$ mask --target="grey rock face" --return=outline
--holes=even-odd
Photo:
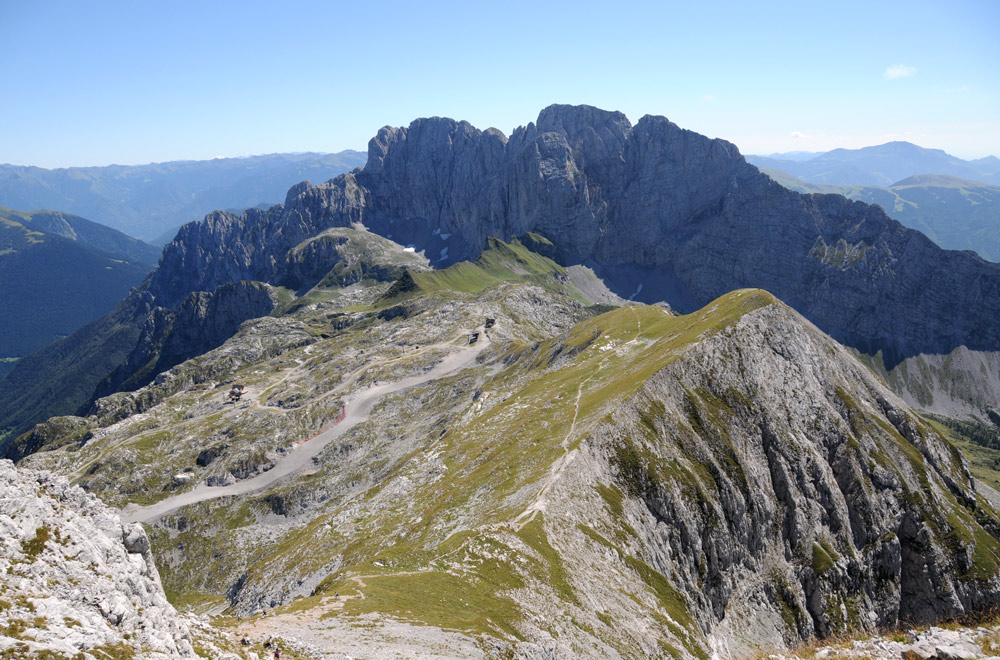
[[[978,497],[964,460],[852,358],[782,305],[771,305],[745,316],[730,329],[702,343],[646,383],[641,394],[617,411],[613,421],[593,434],[609,446],[618,484],[639,502],[638,514],[628,520],[648,549],[649,564],[675,582],[717,638],[750,639],[759,620],[772,616],[785,640],[953,618],[994,606],[1000,592],[998,545],[985,501]],[[744,612],[755,612],[755,621],[739,622]]]
[[[52,418],[45,422],[37,425],[29,431],[15,439],[6,450],[5,458],[16,461],[43,448],[48,449],[53,449],[73,443],[82,444],[89,438],[92,425],[88,421],[78,417],[66,416]]]
[[[615,293],[647,301],[664,299],[681,312],[692,310],[735,288],[760,286],[776,294],[836,338],[871,354],[881,349],[888,363],[922,352],[947,352],[960,345],[990,351],[1000,347],[1000,267],[969,254],[941,250],[919,233],[905,228],[876,207],[832,195],[800,195],[778,185],[745,162],[734,145],[681,129],[662,117],[644,116],[633,128],[623,114],[582,106],[551,106],[540,113],[537,123],[515,130],[509,140],[493,128],[482,132],[465,122],[436,118],[415,120],[406,128],[383,128],[370,143],[367,167],[316,187],[303,184],[291,189],[284,206],[237,216],[219,213],[184,228],[167,248],[150,288],[160,297],[172,290],[210,290],[224,282],[242,279],[273,281],[282,274],[285,253],[296,244],[326,228],[363,222],[370,230],[423,250],[434,263],[446,264],[478,255],[489,235],[505,239],[535,230],[555,242],[565,263],[586,263],[618,285]]]
[[[991,423],[988,411],[1000,411],[1000,351],[970,351],[962,346],[945,355],[920,355],[908,358],[891,370],[887,370],[876,359],[865,359],[866,363],[882,376],[892,389],[911,407],[955,418],[977,418],[985,423]]]
[[[147,383],[152,377],[190,358],[204,353],[220,345],[237,331],[244,321],[269,314],[276,305],[275,296],[270,286],[257,282],[240,281],[221,285],[212,292],[194,291],[187,296],[176,311],[157,306],[150,312],[138,342],[128,359],[98,385],[95,396],[99,398],[124,389],[133,389]]]
[[[312,187],[306,181],[289,189],[285,205],[277,205],[266,211],[250,208],[240,216],[221,211],[214,212],[200,222],[184,225],[171,245],[170,254],[162,257],[157,276],[150,282],[150,291],[162,307],[175,308],[190,291],[212,291],[221,284],[242,280],[275,281],[284,277],[285,254],[298,244],[332,226],[349,226],[360,221],[359,211],[363,204],[360,190],[353,182],[353,174],[346,174],[335,191],[329,186]],[[328,220],[334,214],[341,222],[333,223]]]
[[[120,645],[134,650],[140,658],[194,658],[189,628],[165,598],[151,553],[149,540],[140,525],[123,526],[117,514],[78,487],[70,486],[66,479],[42,472],[18,471],[10,461],[0,461],[0,589],[5,607],[0,608],[0,653],[11,653],[13,658],[49,652],[76,657],[104,657]]]

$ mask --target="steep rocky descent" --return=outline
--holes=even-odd
[[[219,213],[183,229],[167,249],[150,288],[159,296],[176,296],[239,279],[277,280],[284,271],[284,255],[297,243],[327,227],[362,223],[373,231],[423,251],[436,263],[447,264],[477,255],[490,235],[507,239],[535,230],[550,239],[563,263],[590,263],[620,295],[646,301],[665,300],[679,310],[690,311],[733,289],[751,286],[772,291],[837,339],[871,354],[881,349],[888,364],[921,352],[948,352],[960,345],[989,351],[1000,348],[1000,267],[968,254],[941,250],[923,236],[888,218],[881,209],[834,195],[799,195],[780,186],[745,162],[732,144],[685,131],[661,117],[645,116],[633,127],[624,115],[585,106],[551,106],[540,113],[537,123],[515,130],[510,139],[494,129],[481,131],[464,122],[438,118],[416,120],[406,128],[383,128],[370,143],[366,167],[318,186],[299,185],[290,190],[284,206],[237,216]]]
[[[316,471],[251,497],[206,501],[160,519],[151,533],[165,579],[173,593],[227,600],[242,615],[295,602],[289,610],[337,617],[338,640],[360,625],[370,639],[372,621],[411,621],[472,636],[483,656],[533,652],[540,657],[706,657],[710,652],[739,654],[838,631],[954,616],[998,603],[1000,555],[995,513],[978,498],[962,458],[846,351],[793,311],[761,291],[738,291],[689,316],[674,317],[655,307],[621,308],[572,326],[585,313],[535,281],[494,284],[463,295],[430,285],[450,271],[414,278],[416,287],[387,303],[421,312],[342,328],[333,336],[234,372],[258,403],[220,414],[217,396],[192,389],[173,393],[142,414],[99,430],[81,449],[68,445],[24,459],[68,473],[118,504],[163,498],[223,469],[235,477],[248,454],[263,466],[305,419],[322,428],[357,383],[358,368],[384,383],[423,371],[438,358],[413,349],[475,317],[496,314],[496,332],[480,366],[385,398],[365,424],[357,425],[317,457]],[[195,458],[206,445],[220,450],[205,467]],[[332,395],[304,404],[294,394],[307,391]],[[124,465],[138,466],[127,484],[116,478]],[[434,636],[411,642],[429,653]],[[310,320],[338,318],[332,306]],[[279,401],[290,401],[297,414],[280,413]]]
[[[138,525],[123,526],[117,514],[78,487],[70,486],[66,479],[42,472],[17,470],[10,461],[0,460],[0,656],[7,658],[75,658],[95,660],[106,658],[190,658],[195,656],[188,627],[164,596],[145,531]]]

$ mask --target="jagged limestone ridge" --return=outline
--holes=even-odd
[[[647,301],[665,300],[678,310],[690,311],[735,288],[751,286],[769,289],[841,341],[871,354],[882,350],[888,365],[920,352],[947,352],[962,344],[974,350],[997,350],[1000,340],[994,319],[1000,314],[1000,267],[969,255],[939,250],[929,240],[889,219],[878,207],[848,201],[836,195],[800,195],[780,187],[743,160],[733,145],[685,131],[661,117],[644,117],[633,127],[623,115],[585,106],[552,106],[541,111],[537,122],[516,130],[509,139],[494,129],[479,131],[467,123],[438,118],[416,120],[407,128],[384,128],[371,142],[367,167],[318,186],[300,184],[289,190],[285,204],[237,215],[219,211],[184,227],[167,249],[151,283],[108,317],[20,365],[0,385],[0,432],[11,438],[49,415],[71,413],[93,400],[92,386],[137,350],[135,343],[154,306],[174,310],[190,293],[244,280],[291,284],[308,271],[296,248],[331,228],[361,226],[421,251],[437,266],[477,256],[489,237],[509,238],[538,230],[553,242],[551,252],[567,264],[594,266],[618,296]],[[155,375],[156,362],[139,380],[119,373],[118,386],[135,387]],[[76,391],[50,386],[61,378],[72,382]]]
[[[941,250],[919,233],[905,228],[878,208],[834,195],[802,195],[783,188],[745,162],[733,145],[680,129],[663,117],[645,116],[633,127],[624,115],[585,106],[551,106],[540,113],[537,122],[515,130],[509,139],[494,129],[481,131],[464,122],[441,118],[419,119],[404,128],[385,127],[371,140],[366,167],[318,186],[292,187],[283,207],[237,215],[218,214],[184,228],[167,250],[151,287],[159,297],[245,278],[272,281],[283,276],[283,256],[296,243],[327,228],[362,223],[372,231],[423,250],[436,263],[446,264],[477,256],[490,236],[506,239],[533,231],[548,237],[564,265],[583,262],[599,267],[618,294],[646,301],[666,300],[674,308],[690,312],[732,289],[751,286],[770,290],[839,340],[871,354],[882,350],[888,363],[927,351],[947,352],[962,344],[979,351],[1000,349],[1000,336],[992,320],[1000,314],[1000,267],[966,253]]]

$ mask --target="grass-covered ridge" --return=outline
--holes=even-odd
[[[425,293],[453,292],[471,294],[477,294],[502,282],[530,281],[545,286],[552,286],[565,280],[565,269],[552,260],[533,251],[518,238],[513,238],[509,244],[492,237],[487,240],[487,247],[475,262],[464,261],[441,270],[411,273],[391,288],[385,297],[389,299],[410,295],[416,292]],[[530,243],[552,246],[548,240],[535,234],[530,234],[524,239]]]
[[[361,570],[384,573],[389,565],[400,571],[401,584],[417,581],[427,588],[434,584],[432,574],[446,569],[433,560],[456,542],[467,553],[493,535],[476,533],[471,536],[442,522],[456,518],[478,520],[478,528],[499,526],[504,530],[526,505],[519,493],[531,492],[566,451],[576,447],[589,425],[622,400],[632,395],[649,377],[681,355],[686,347],[732,324],[748,312],[776,302],[764,291],[749,290],[730,293],[699,312],[678,318],[657,307],[632,307],[615,310],[586,321],[562,335],[532,347],[517,348],[508,356],[509,366],[481,388],[479,396],[490,406],[480,414],[468,415],[432,444],[434,454],[447,468],[439,479],[415,488],[408,496],[406,512],[388,526],[397,538],[390,547],[380,548],[355,540],[346,547],[348,565],[361,561]],[[546,538],[540,517],[528,520],[518,535],[543,559],[537,571],[554,590],[555,597],[572,604],[577,598],[558,554]],[[498,585],[505,569],[511,583],[526,577],[516,560],[505,565],[474,563],[462,570],[472,585]],[[320,588],[324,594],[335,590],[343,578],[334,577]],[[454,569],[447,569],[442,588],[455,579]],[[406,609],[406,618],[421,619],[422,611]],[[356,601],[348,609],[373,607],[373,603]],[[489,573],[480,575],[476,566],[489,566]],[[493,406],[488,403],[501,397],[503,401]]]

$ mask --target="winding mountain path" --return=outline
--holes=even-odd
[[[315,457],[332,441],[356,425],[367,420],[375,404],[386,395],[440,378],[461,370],[471,365],[479,354],[490,342],[485,335],[483,339],[471,346],[464,346],[447,356],[425,373],[392,382],[380,384],[356,391],[346,400],[342,420],[337,424],[305,442],[294,446],[273,468],[256,476],[227,486],[215,487],[202,483],[194,489],[163,500],[155,504],[147,506],[127,505],[121,515],[128,522],[148,522],[181,507],[221,497],[245,494],[263,489],[309,466]],[[441,343],[438,347],[453,347],[452,343]]]

